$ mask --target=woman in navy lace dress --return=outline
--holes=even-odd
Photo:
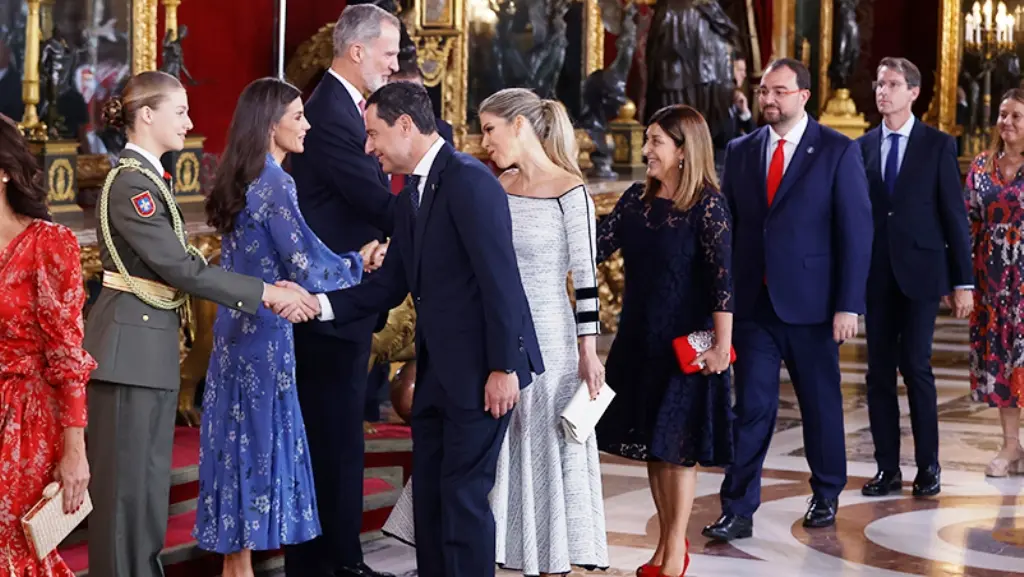
[[[310,458],[295,385],[294,343],[291,323],[265,308],[252,316],[220,307],[213,329],[214,340],[202,406],[198,508],[194,535],[202,549],[224,554],[223,577],[253,577],[250,550],[271,550],[312,539],[320,534]],[[271,284],[279,280],[291,280],[311,292],[322,293],[359,284],[363,261],[355,252],[339,256],[331,252],[307,226],[298,209],[294,180],[279,166],[287,153],[303,151],[303,139],[308,127],[298,89],[286,83],[270,78],[255,81],[243,91],[234,115],[225,152],[206,209],[210,224],[222,233],[221,266],[227,270],[259,277]]]
[[[661,109],[650,119],[644,153],[648,159],[646,183],[630,186],[611,213],[598,224],[597,238],[599,262],[621,248],[625,267],[625,292],[619,327],[606,363],[606,382],[618,394],[596,429],[600,450],[648,463],[648,472],[659,517],[660,537],[652,559],[637,572],[643,577],[684,575],[688,561],[686,528],[696,489],[696,466],[727,466],[733,457],[729,367],[732,328],[731,217],[725,199],[718,193],[710,132],[702,116],[689,106],[677,105]],[[703,371],[684,375],[673,353],[672,339],[706,329],[715,329],[716,345],[695,361],[704,364]]]

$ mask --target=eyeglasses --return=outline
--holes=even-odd
[[[905,82],[897,81],[874,81],[871,85],[873,91],[877,91],[884,87],[888,89],[890,92],[894,91],[903,86],[907,86]]]
[[[776,99],[780,99],[786,96],[800,92],[801,89],[790,90],[785,88],[779,87],[771,88],[761,87],[756,90],[756,94],[761,98],[765,98],[771,95]]]

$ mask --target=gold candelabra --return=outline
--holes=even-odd
[[[977,55],[981,61],[982,99],[982,116],[980,120],[980,132],[983,137],[990,127],[992,107],[991,78],[998,57],[1004,53],[1014,51],[1016,47],[1015,33],[1020,26],[1021,7],[1017,7],[1014,16],[1008,12],[1005,3],[1001,1],[994,7],[992,0],[985,0],[984,4],[975,1],[971,10],[964,15],[965,30],[964,41],[965,50]]]
[[[40,25],[40,0],[27,0],[27,16],[25,38],[24,72],[22,86],[22,97],[25,108],[22,120],[18,125],[28,140],[41,141],[47,140],[47,127],[38,117],[37,107],[40,97],[39,68],[41,34]]]

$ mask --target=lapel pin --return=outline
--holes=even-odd
[[[814,147],[812,146],[807,149],[807,154],[813,154],[814,152]]]

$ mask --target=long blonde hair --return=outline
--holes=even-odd
[[[671,105],[658,110],[651,118],[647,126],[656,124],[669,136],[676,146],[683,149],[684,157],[679,168],[680,176],[678,187],[670,197],[676,210],[689,210],[700,200],[706,186],[718,191],[719,185],[714,163],[714,152],[709,128],[703,116],[694,108],[684,105]],[[648,175],[643,199],[649,202],[658,195],[663,183]]]
[[[1003,151],[1004,145],[997,122],[995,126],[992,127],[990,140],[992,144],[990,148],[986,151],[987,155],[984,165],[984,171],[991,174],[995,174],[997,156]],[[1000,104],[1008,100],[1012,100],[1024,105],[1024,89],[1018,88],[1012,88],[1006,92],[1000,100]]]
[[[542,99],[530,90],[523,88],[508,88],[499,91],[486,98],[480,105],[478,114],[490,114],[501,118],[510,123],[520,115],[528,122],[540,141],[546,154],[551,161],[562,169],[582,179],[583,175],[578,163],[579,149],[572,123],[563,104],[553,100]]]

